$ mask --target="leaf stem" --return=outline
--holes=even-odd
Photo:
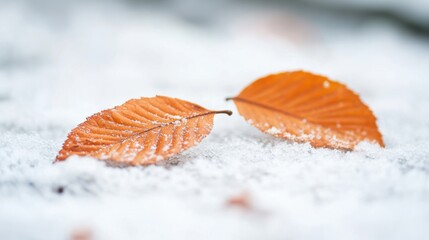
[[[229,110],[221,110],[219,111],[214,111],[211,113],[220,114],[226,114],[230,116],[234,113],[233,112]]]

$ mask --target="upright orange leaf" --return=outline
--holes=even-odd
[[[233,114],[229,111],[211,111],[200,106],[183,100],[161,96],[149,98],[132,99],[120,106],[100,112],[92,116],[72,130],[57,157],[57,161],[64,160],[72,155],[88,156],[103,160],[107,160],[117,163],[131,165],[145,165],[152,164],[181,152],[198,143],[209,134],[212,128],[214,114],[220,113]]]
[[[312,146],[351,150],[361,141],[375,142],[384,147],[382,137],[376,125],[376,119],[370,109],[360,100],[359,96],[340,83],[330,80],[326,77],[302,71],[287,72],[271,75],[257,80],[248,86],[236,97],[231,98],[237,106],[239,112],[248,122],[262,131],[275,136],[300,142],[310,142]]]

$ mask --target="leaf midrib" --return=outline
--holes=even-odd
[[[163,123],[159,125],[145,130],[140,132],[135,133],[122,139],[119,141],[109,144],[104,145],[100,148],[94,151],[91,153],[95,153],[101,150],[116,144],[121,144],[125,141],[131,138],[148,132],[156,129],[165,127],[173,124],[177,122],[183,122],[184,120],[188,120],[205,116],[213,114],[223,114],[232,115],[232,112],[228,110],[222,110],[218,111],[210,111],[192,116],[188,117],[184,117],[171,122]]]

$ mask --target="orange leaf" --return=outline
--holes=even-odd
[[[93,234],[91,230],[92,229],[86,228],[78,228],[80,229],[75,229],[72,233],[71,240],[89,240],[93,239]]]
[[[248,122],[262,131],[281,138],[293,140],[299,142],[310,142],[312,146],[351,150],[361,141],[375,142],[384,147],[382,137],[376,125],[376,119],[370,109],[360,100],[359,96],[340,83],[330,80],[326,77],[302,71],[287,72],[271,75],[257,80],[248,86],[236,97],[232,98],[240,113]]]
[[[92,116],[71,131],[56,159],[60,161],[65,159],[72,155],[88,156],[103,160],[108,160],[115,163],[131,165],[145,165],[152,164],[181,152],[198,143],[209,134],[212,128],[214,114],[220,113],[233,114],[229,111],[212,111],[195,104],[182,100],[161,96],[150,98],[131,99],[122,105],[109,110],[105,110]]]
[[[227,205],[237,207],[242,209],[249,210],[252,208],[250,198],[248,193],[246,192],[239,193],[241,194],[229,198],[226,202]]]

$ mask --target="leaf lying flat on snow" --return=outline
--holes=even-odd
[[[325,77],[302,71],[287,72],[271,75],[257,80],[248,86],[236,97],[232,98],[242,116],[250,123],[262,131],[275,136],[300,142],[310,142],[313,147],[323,147],[352,150],[359,142],[364,141],[377,142],[380,146],[384,146],[381,134],[378,130],[375,117],[370,109],[360,100],[359,96],[340,83],[330,80]]]
[[[252,209],[252,205],[250,199],[249,193],[245,192],[243,192],[238,195],[233,196],[228,199],[227,198],[226,204],[229,206],[231,206],[239,208],[246,210],[250,210]]]
[[[57,157],[57,161],[64,160],[72,155],[88,156],[103,160],[108,160],[116,163],[134,165],[145,165],[152,164],[181,152],[198,143],[211,132],[214,114],[220,113],[233,114],[229,111],[212,111],[195,104],[182,100],[161,96],[150,98],[131,99],[122,105],[109,110],[105,110],[92,116],[72,130]]]

